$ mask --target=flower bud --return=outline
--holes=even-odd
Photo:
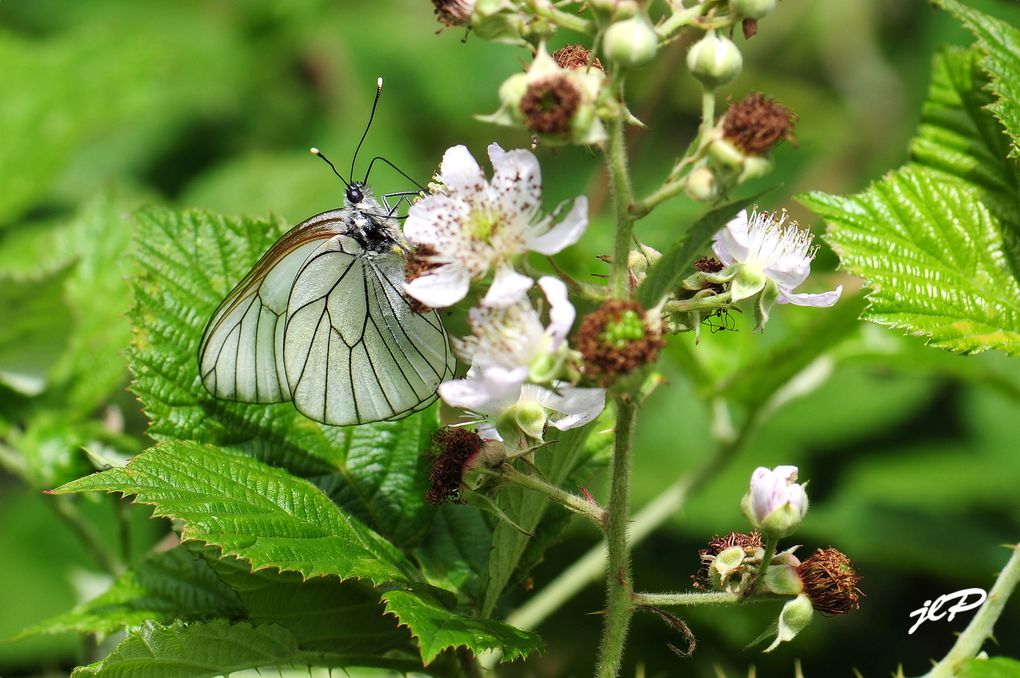
[[[629,18],[635,15],[638,11],[639,7],[635,0],[588,0],[588,4],[591,9],[597,13],[609,16],[616,20]]]
[[[687,64],[690,71],[706,88],[714,89],[731,81],[740,73],[742,66],[742,56],[736,45],[726,37],[719,36],[713,31],[709,31],[701,40],[690,47],[687,56]]]
[[[764,17],[773,12],[776,7],[776,0],[730,0],[730,6],[732,12],[742,18],[749,19],[759,19]]]
[[[772,470],[762,467],[757,468],[752,475],[749,488],[741,503],[742,510],[753,526],[772,538],[779,538],[787,536],[796,530],[808,508],[808,499],[801,484],[796,484],[798,469],[794,466],[779,466]]]
[[[705,202],[713,200],[719,195],[719,188],[717,179],[714,173],[710,168],[702,166],[691,171],[687,178],[685,191],[688,196],[695,200]]]
[[[764,586],[769,592],[781,595],[797,595],[803,592],[804,586],[796,566],[788,562],[776,565],[772,565],[767,568],[764,578]]]
[[[603,40],[603,51],[610,60],[627,67],[641,66],[651,60],[656,54],[658,47],[658,37],[648,17],[643,14],[637,14],[631,18],[613,23],[606,31]]]
[[[780,643],[790,641],[811,622],[813,614],[813,609],[810,599],[805,594],[801,594],[784,605],[777,622],[776,637],[773,642],[764,652],[768,653],[775,649]]]

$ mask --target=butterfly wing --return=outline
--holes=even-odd
[[[282,357],[284,321],[289,296],[298,272],[308,257],[325,241],[346,230],[346,214],[340,210],[332,210],[314,216],[291,229],[270,248],[216,309],[205,329],[199,350],[200,377],[208,391],[218,398],[246,402],[271,403],[291,400]]]
[[[435,402],[438,385],[453,374],[455,363],[443,324],[434,310],[423,314],[414,311],[400,289],[404,278],[403,257],[397,253],[366,253],[357,241],[345,235],[339,235],[320,245],[308,258],[297,274],[289,303],[283,341],[285,371],[295,406],[306,416],[331,425],[349,425],[402,418]]]

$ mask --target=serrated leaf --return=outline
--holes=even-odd
[[[68,612],[29,628],[19,634],[18,638],[44,633],[78,632],[105,635],[152,620],[167,623],[177,620],[198,620],[216,617],[239,617],[246,613],[238,595],[218,577],[206,560],[184,548],[176,548],[169,551],[155,554],[135,565],[115,580],[105,592]]]
[[[451,613],[442,606],[425,596],[404,591],[394,590],[382,594],[388,610],[396,614],[418,640],[424,662],[429,665],[445,648],[466,647],[476,654],[490,650],[501,650],[503,658],[512,661],[541,649],[542,643],[537,635],[493,620],[467,617]]]
[[[998,100],[990,106],[1009,134],[1012,140],[1010,156],[1020,157],[1020,30],[1003,21],[954,0],[941,0],[941,4],[963,22],[968,29],[977,37],[979,45],[986,54],[981,66],[992,76],[992,89]]]
[[[938,52],[932,60],[932,77],[917,133],[910,146],[912,163],[935,169],[951,181],[963,180],[981,190],[991,212],[999,219],[1005,221],[1013,232],[1020,234],[1016,205],[1020,184],[1020,163],[1008,161],[1009,142],[997,120],[986,108],[994,101],[990,93],[988,76],[979,66],[980,54],[977,50],[952,47]]]
[[[459,504],[445,504],[437,511],[427,534],[414,553],[428,581],[437,586],[454,591],[471,603],[471,608],[477,608],[484,590],[491,544],[492,531],[479,509]]]
[[[465,617],[441,605],[438,590],[428,590],[419,572],[393,545],[355,519],[344,514],[322,491],[307,481],[243,455],[192,442],[170,440],[134,457],[126,467],[111,469],[82,478],[58,488],[57,493],[103,491],[134,495],[137,502],[155,506],[154,515],[169,517],[182,522],[182,539],[198,541],[218,548],[224,555],[246,560],[255,572],[268,569],[298,573],[306,578],[334,575],[342,580],[354,578],[404,591],[405,595],[397,597],[399,612],[386,603],[388,610],[398,614],[414,635],[424,639],[421,650],[424,661],[431,661],[443,648],[463,645],[478,651],[498,647],[510,655],[528,651],[537,640],[526,634],[529,644],[498,645],[504,640],[516,644],[517,631],[501,623]],[[435,628],[444,630],[439,639],[432,635]]]
[[[104,660],[76,669],[71,676],[75,678],[149,678],[157,674],[162,678],[211,678],[250,668],[268,667],[301,662],[301,654],[293,634],[281,626],[269,625],[256,626],[246,623],[234,624],[221,620],[185,625],[180,621],[167,626],[151,621],[145,622],[139,631],[128,636]]]
[[[188,441],[168,441],[134,457],[125,468],[114,468],[70,482],[53,492],[72,493],[97,490],[135,496],[136,502],[155,506],[154,514],[183,521],[182,539],[199,541],[220,548],[224,554],[249,560],[255,570],[270,568],[301,573],[305,577],[336,575],[343,579],[362,578],[377,585],[394,583],[411,585],[419,579],[410,563],[395,547],[355,519],[343,514],[319,489],[307,481],[243,455]]]
[[[639,301],[647,308],[654,307],[667,295],[677,288],[682,280],[693,272],[693,265],[696,259],[706,248],[715,234],[742,209],[754,202],[763,193],[760,193],[745,199],[734,201],[710,211],[695,222],[681,240],[668,250],[663,255],[651,269],[638,290]]]
[[[151,421],[149,433],[158,440],[185,439],[231,447],[314,480],[351,513],[401,546],[412,542],[426,530],[434,509],[424,501],[427,470],[417,462],[424,442],[438,424],[435,408],[395,422],[381,422],[352,428],[328,427],[305,418],[289,403],[262,405],[227,402],[213,398],[200,382],[196,355],[204,326],[222,298],[289,226],[277,219],[229,218],[202,211],[174,212],[150,208],[139,213],[138,248],[140,276],[134,281],[136,338],[127,356],[136,380],[134,386]]]
[[[981,194],[970,186],[947,183],[925,168],[905,168],[891,174],[856,196],[843,197],[814,193],[800,199],[834,226],[826,238],[841,257],[843,268],[864,277],[871,287],[867,319],[927,337],[933,345],[961,352],[977,352],[996,347],[1014,355],[1020,353],[1020,289],[1003,248],[1002,227],[981,201]]]
[[[962,666],[960,672],[960,678],[1015,678],[1020,675],[1020,661],[1004,657],[996,657],[988,659],[971,659]]]

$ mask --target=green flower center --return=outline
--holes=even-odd
[[[607,323],[599,337],[600,342],[619,348],[624,347],[627,343],[644,339],[646,334],[643,320],[638,313],[633,310],[625,310],[616,321]]]
[[[490,210],[486,209],[479,209],[472,212],[468,226],[469,233],[472,238],[487,243],[490,241],[499,223],[497,215]]]

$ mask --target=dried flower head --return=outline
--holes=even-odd
[[[645,320],[645,311],[636,301],[610,300],[584,318],[578,331],[576,346],[584,358],[586,375],[603,385],[607,385],[620,375],[629,374],[642,365],[654,362],[665,342],[656,328],[649,327]]]
[[[703,590],[712,590],[709,574],[709,568],[714,557],[726,549],[735,546],[742,546],[750,555],[756,550],[764,547],[760,533],[756,530],[749,533],[740,533],[732,532],[724,536],[715,535],[708,543],[707,548],[699,550],[700,564],[698,572],[691,576],[695,588]]]
[[[570,70],[582,70],[590,67],[598,69],[604,72],[605,68],[597,57],[594,57],[592,52],[583,46],[575,43],[576,44],[569,44],[553,52],[551,56],[559,67]]]
[[[709,257],[705,256],[696,260],[693,267],[698,271],[704,273],[716,273],[723,270],[725,266],[722,261],[714,257]]]
[[[424,497],[431,505],[446,502],[459,502],[463,473],[478,456],[484,445],[483,439],[474,432],[461,428],[444,427],[433,433],[429,455],[431,459],[431,466],[429,474],[429,489]]]
[[[465,26],[470,23],[475,2],[472,0],[433,0],[433,3],[438,21],[446,26]]]
[[[525,124],[531,131],[542,134],[569,134],[574,116],[582,100],[582,94],[567,77],[555,75],[530,83],[519,105]]]
[[[826,615],[843,615],[860,608],[860,599],[863,595],[858,586],[859,578],[848,556],[832,547],[818,550],[810,557],[801,563],[798,570],[804,585],[804,591],[810,598],[813,608]]]
[[[730,106],[722,122],[723,136],[745,153],[753,155],[763,155],[784,139],[796,145],[796,140],[793,130],[798,118],[792,111],[760,93],[751,93],[741,101]]]

